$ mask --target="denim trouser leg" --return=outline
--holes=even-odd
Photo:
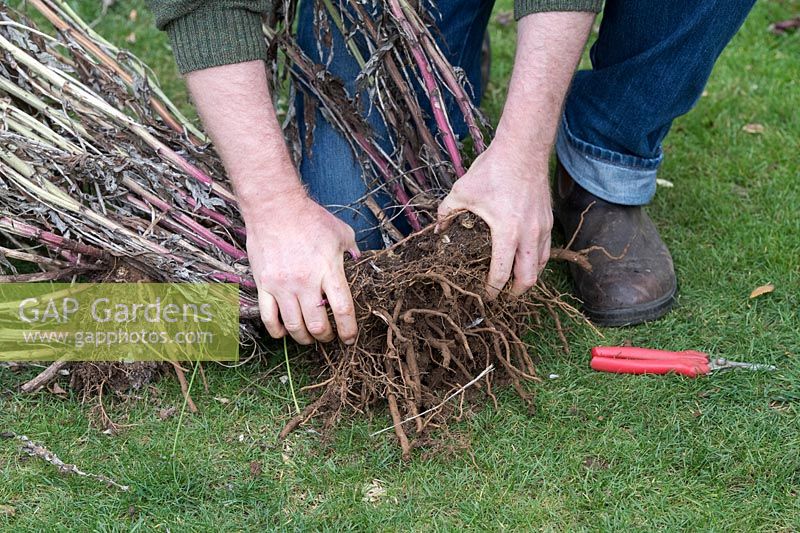
[[[754,0],[712,0],[689,2],[654,0],[607,0],[598,38],[591,50],[592,71],[578,71],[566,101],[562,124],[557,138],[556,149],[559,159],[571,176],[588,191],[607,201],[627,205],[644,205],[654,196],[656,172],[662,158],[661,143],[675,118],[689,111],[699,98],[717,58],[741,25],[752,7]]]
[[[359,245],[362,249],[379,248],[383,245],[376,220],[370,211],[358,201],[377,184],[369,188],[364,182],[361,168],[348,143],[324,118],[321,112],[317,110],[312,146],[307,150],[304,140],[305,133],[303,97],[299,95],[295,102],[303,149],[303,160],[300,167],[301,176],[312,197],[354,228]],[[480,53],[482,41],[494,0],[445,0],[435,2],[436,8],[434,15],[438,28],[436,36],[440,46],[451,62],[462,68],[473,86],[475,98],[480,94]],[[325,14],[323,3],[305,0],[300,3],[297,40],[304,52],[317,63],[328,64],[329,70],[343,81],[350,95],[354,95],[359,66],[349,53],[342,36],[332,21],[328,23],[332,33],[332,46],[328,49],[320,49],[314,27],[314,5],[318,4]],[[367,93],[361,93],[362,111],[386,150],[392,152],[389,133],[378,112],[370,107]],[[447,101],[448,112],[458,134],[465,136],[466,129],[455,101]],[[374,198],[386,207],[391,202],[387,194],[379,194]],[[362,46],[362,52],[365,56],[367,52]]]

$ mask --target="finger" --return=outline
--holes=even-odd
[[[347,232],[348,232],[346,237],[344,240],[344,249],[350,256],[354,260],[358,260],[361,256],[361,252],[358,246],[356,239],[355,232],[352,227],[346,225]]]
[[[310,335],[320,342],[328,342],[334,339],[335,336],[327,315],[327,309],[324,300],[320,294],[308,293],[300,296],[299,301],[306,329]]]
[[[495,298],[506,284],[511,274],[516,248],[516,239],[512,238],[506,234],[500,234],[492,229],[492,255],[490,267],[487,279],[487,284],[486,291],[489,299]]]
[[[301,344],[312,344],[314,340],[307,330],[304,321],[300,305],[296,297],[292,294],[288,294],[278,299],[278,304],[280,311],[281,320],[285,328],[295,341]]]
[[[543,271],[547,264],[550,258],[551,242],[551,235],[548,231],[545,236],[541,241],[539,253],[539,269],[538,271],[539,275]]]
[[[440,204],[437,210],[437,223],[434,230],[436,234],[442,231],[446,231],[450,226],[454,217],[452,215],[457,211],[464,209],[464,207],[455,197],[452,191]]]
[[[521,243],[515,254],[513,271],[514,273],[514,279],[511,290],[512,294],[516,296],[520,296],[535,284],[540,270],[540,249],[537,242],[533,243],[525,241]]]
[[[338,334],[341,340],[347,344],[354,344],[357,334],[357,324],[352,296],[343,269],[336,276],[327,281],[323,279],[323,289],[334,317]]]
[[[271,337],[276,339],[284,337],[287,333],[280,320],[279,310],[277,302],[271,294],[265,291],[261,291],[258,296],[258,300],[261,319]]]

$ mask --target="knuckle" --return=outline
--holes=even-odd
[[[262,321],[267,328],[274,328],[277,326],[275,318],[268,313],[262,311],[260,315]]]
[[[345,302],[341,303],[337,303],[331,306],[333,313],[338,316],[345,315],[350,315],[354,313],[354,305],[350,302]]]
[[[310,271],[303,269],[282,269],[270,275],[264,275],[262,279],[262,283],[268,286],[275,283],[279,286],[304,285],[309,281],[312,275]]]
[[[303,331],[304,327],[302,323],[291,321],[289,322],[284,322],[284,326],[286,330],[293,334],[299,332]]]
[[[267,330],[271,338],[276,339],[280,339],[284,337],[284,333],[282,331],[271,328],[268,327]]]
[[[308,332],[312,335],[316,337],[325,334],[328,330],[327,324],[320,322],[311,322],[306,325]]]

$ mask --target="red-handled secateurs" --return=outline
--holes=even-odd
[[[685,351],[670,351],[633,347],[617,347],[599,346],[592,349],[591,368],[598,371],[635,374],[659,374],[676,373],[691,377],[709,373],[718,370],[741,368],[751,370],[762,370],[771,371],[777,368],[770,365],[736,362],[721,358],[712,358],[702,352],[689,350]]]

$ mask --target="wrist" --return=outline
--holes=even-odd
[[[549,170],[549,158],[552,147],[552,142],[541,142],[529,133],[517,134],[507,130],[503,131],[499,127],[490,147],[494,157],[500,158],[526,175],[542,176],[546,177]]]
[[[287,210],[291,211],[300,207],[311,199],[298,179],[288,183],[281,183],[281,179],[273,179],[268,176],[261,175],[257,178],[242,180],[244,184],[236,186],[236,195],[240,210],[246,223],[261,222],[271,219],[276,220],[278,214]]]

